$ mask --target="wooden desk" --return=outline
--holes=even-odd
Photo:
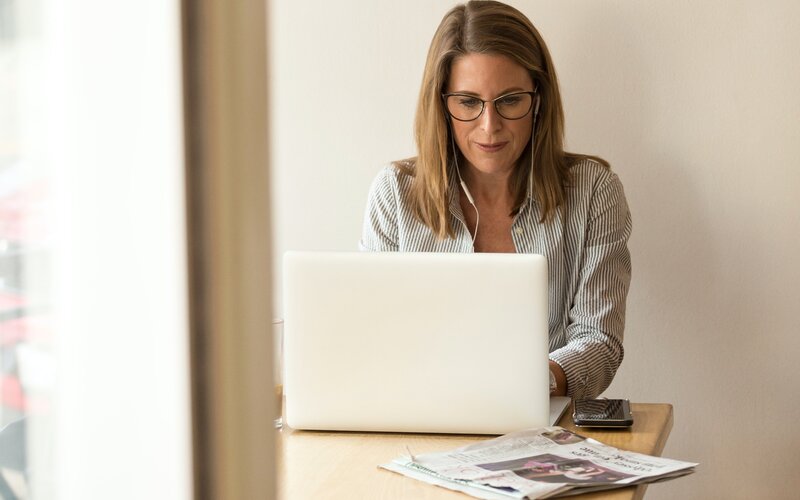
[[[488,438],[483,436],[331,432],[297,431],[285,428],[278,433],[276,442],[279,496],[281,500],[328,499],[409,499],[434,500],[442,499],[465,500],[473,497],[418,481],[377,467],[406,452],[406,445],[416,454],[448,450]],[[632,430],[612,431],[579,429],[574,426],[570,411],[560,420],[559,425],[618,448],[653,455],[661,455],[673,425],[673,410],[670,404],[631,404],[635,422]],[[638,499],[643,497],[646,485],[571,497],[577,499]]]

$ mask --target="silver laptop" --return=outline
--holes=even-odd
[[[547,272],[545,257],[537,255],[331,252],[288,252],[284,258],[284,364],[285,424],[296,429],[483,434],[500,434],[521,429],[551,425],[566,407],[565,397],[551,415],[548,381]]]

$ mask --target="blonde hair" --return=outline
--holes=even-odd
[[[449,212],[450,169],[455,168],[447,114],[441,96],[447,86],[452,63],[457,57],[472,53],[503,55],[528,70],[540,100],[539,112],[533,133],[535,143],[533,162],[529,143],[511,177],[509,186],[515,200],[511,213],[516,214],[525,202],[529,181],[532,185],[534,198],[541,208],[542,222],[551,219],[557,207],[564,203],[566,187],[570,178],[569,169],[579,159],[592,158],[607,166],[606,162],[598,158],[568,153],[563,150],[564,117],[557,79],[550,54],[541,36],[527,17],[513,7],[494,1],[473,1],[453,8],[444,16],[431,42],[424,70],[415,121],[415,135],[418,157],[394,163],[401,170],[416,177],[410,198],[413,214],[440,238],[454,237],[455,233],[450,221]]]

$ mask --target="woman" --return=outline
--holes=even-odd
[[[418,157],[397,162],[382,171],[371,186],[360,248],[368,251],[483,252],[539,253],[547,256],[549,272],[549,317],[551,394],[594,398],[610,384],[623,357],[622,343],[626,300],[631,270],[627,242],[632,226],[621,183],[602,159],[563,151],[563,112],[556,75],[546,46],[531,22],[515,8],[493,1],[472,1],[448,11],[433,38],[424,71],[415,124]]]

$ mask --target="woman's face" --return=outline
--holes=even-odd
[[[508,175],[512,172],[518,160],[531,138],[532,124],[532,112],[517,120],[510,120],[500,117],[492,103],[486,103],[483,112],[477,119],[465,122],[450,118],[456,143],[467,161],[469,166],[482,173]],[[452,63],[449,83],[446,92],[473,95],[486,102],[513,92],[534,91],[533,83],[527,70],[505,56],[473,53],[457,57]]]

